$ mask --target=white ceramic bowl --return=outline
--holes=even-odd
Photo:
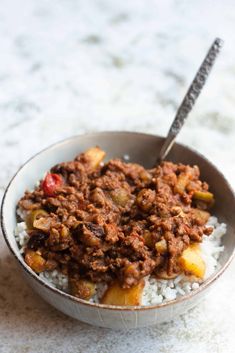
[[[207,280],[196,290],[189,294],[166,303],[150,306],[123,307],[95,304],[76,298],[57,289],[51,287],[40,279],[25,262],[18,249],[14,235],[16,220],[15,210],[17,202],[26,189],[34,187],[36,181],[42,177],[44,173],[57,163],[73,159],[76,155],[92,146],[98,145],[107,152],[107,159],[121,157],[127,153],[130,157],[130,161],[142,163],[146,168],[154,165],[158,152],[163,141],[161,137],[145,134],[129,132],[103,132],[73,137],[58,143],[44,150],[33,157],[20,168],[9,184],[4,195],[2,205],[1,220],[3,233],[8,246],[15,257],[25,278],[35,291],[48,302],[59,310],[72,317],[90,324],[105,327],[118,329],[137,328],[171,320],[195,306],[202,298],[209,287],[222,273],[230,262],[234,254],[235,242],[235,236],[234,232],[235,226],[235,200],[234,195],[229,185],[221,173],[208,161],[204,157],[187,147],[177,144],[173,148],[168,158],[172,161],[199,165],[203,179],[209,183],[217,201],[213,211],[220,221],[226,222],[228,226],[227,233],[224,237],[223,242],[225,249],[220,259],[221,269]]]

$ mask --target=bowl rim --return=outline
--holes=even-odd
[[[91,307],[99,309],[129,311],[131,312],[136,311],[143,311],[155,309],[159,309],[184,302],[196,296],[207,288],[220,277],[229,265],[235,256],[235,247],[233,250],[229,258],[221,268],[207,279],[196,289],[191,292],[172,300],[158,304],[150,305],[146,306],[142,305],[132,306],[126,306],[110,305],[90,302],[76,297],[50,285],[42,279],[27,265],[21,256],[18,248],[16,252],[10,243],[10,237],[6,228],[4,218],[5,200],[12,183],[17,176],[19,172],[35,158],[39,155],[47,151],[69,143],[73,140],[76,140],[82,137],[90,137],[99,135],[112,134],[140,135],[148,137],[159,138],[163,140],[163,136],[159,135],[134,131],[128,131],[116,130],[114,131],[103,131],[83,133],[66,138],[56,142],[46,147],[35,154],[23,163],[10,180],[6,188],[2,199],[1,208],[1,226],[4,239],[9,249],[23,270],[34,280],[40,285],[60,296],[73,302]],[[235,194],[230,184],[227,180],[224,175],[215,165],[199,152],[190,147],[178,142],[174,144],[187,149],[206,161],[210,166],[216,170],[216,171],[224,181],[234,199],[235,199]]]

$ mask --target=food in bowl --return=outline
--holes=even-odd
[[[37,185],[33,191],[26,191],[17,206],[17,214],[19,218],[15,233],[16,238],[26,263],[46,282],[81,299],[112,305],[150,305],[172,300],[195,289],[218,268],[218,258],[223,249],[220,238],[226,233],[226,225],[218,223],[217,219],[211,216],[208,210],[213,206],[214,198],[207,184],[199,179],[200,173],[198,167],[168,162],[164,162],[152,169],[146,169],[139,164],[127,163],[118,159],[113,159],[104,164],[105,152],[98,147],[93,147],[76,157],[74,161],[60,163],[52,168]]]

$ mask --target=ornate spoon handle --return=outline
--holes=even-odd
[[[216,38],[209,50],[197,73],[184,98],[180,106],[177,111],[175,118],[171,126],[167,136],[160,151],[158,159],[158,163],[165,159],[167,155],[172,147],[176,138],[182,127],[189,113],[192,109],[206,81],[223,44],[223,40]]]

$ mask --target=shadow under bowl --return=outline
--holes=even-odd
[[[173,147],[167,159],[174,162],[199,166],[202,180],[206,181],[215,195],[216,203],[212,213],[221,221],[227,223],[227,234],[222,238],[225,249],[220,258],[220,269],[209,278],[196,290],[175,300],[157,305],[147,306],[122,307],[90,303],[72,296],[48,285],[25,263],[17,245],[14,235],[14,231],[16,224],[16,215],[15,210],[18,201],[26,189],[33,189],[36,181],[42,177],[46,171],[56,164],[65,161],[72,160],[76,155],[93,146],[98,145],[107,152],[106,159],[121,158],[125,155],[129,156],[131,162],[136,162],[148,167],[153,166],[164,139],[158,136],[148,134],[132,132],[101,132],[75,136],[50,146],[33,157],[22,166],[11,180],[5,192],[2,203],[1,216],[2,229],[7,245],[16,258],[25,278],[33,289],[49,303],[67,315],[90,324],[109,328],[122,329],[142,327],[172,320],[179,315],[184,313],[196,305],[203,297],[206,292],[221,275],[233,258],[235,245],[235,198],[231,188],[221,172],[204,157],[190,148],[177,143]]]

